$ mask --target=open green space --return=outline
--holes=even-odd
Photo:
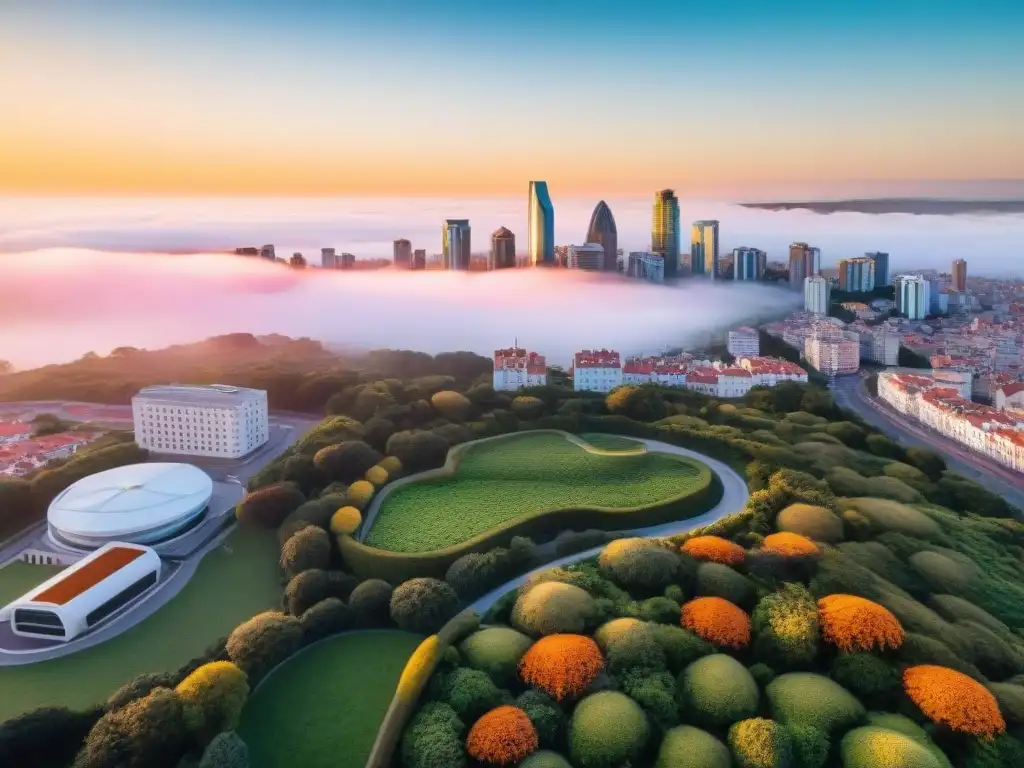
[[[238,730],[250,748],[250,762],[253,768],[363,768],[404,666],[422,638],[416,635],[398,631],[364,631],[340,635],[322,642],[297,655],[269,676],[250,697],[245,707]]]
[[[562,509],[634,509],[652,506],[696,492],[710,481],[710,470],[699,462],[675,455],[655,453],[616,456],[593,454],[557,433],[524,433],[467,446],[453,475],[419,481],[397,488],[384,499],[365,543],[370,546],[403,553],[428,552],[459,544],[509,521]]]
[[[62,566],[32,564],[21,561],[14,561],[0,568],[0,606],[5,605],[26,593],[62,570]]]
[[[598,433],[586,433],[579,436],[593,447],[605,450],[620,451],[631,451],[645,446],[641,443],[628,437],[623,437],[618,435]]]
[[[62,705],[74,708],[82,708],[101,703],[121,685],[141,673],[172,671],[199,655],[214,642],[230,633],[239,623],[264,610],[276,607],[280,600],[278,544],[273,532],[239,527],[222,546],[205,556],[186,586],[167,604],[140,624],[100,645],[54,660],[13,667],[0,667],[0,721],[40,707]]]

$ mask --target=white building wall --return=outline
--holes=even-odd
[[[830,283],[822,276],[811,276],[804,279],[804,291],[805,311],[820,315],[827,315],[829,309],[831,288]]]
[[[623,376],[621,367],[576,367],[574,371],[574,391],[593,391],[606,393],[623,384]]]
[[[728,335],[727,351],[735,357],[755,357],[759,355],[759,338],[756,332],[751,333],[744,331],[730,331]]]

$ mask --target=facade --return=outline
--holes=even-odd
[[[843,291],[852,292],[871,292],[875,286],[875,263],[873,259],[864,257],[850,259],[844,259],[839,262],[838,269],[839,286]]]
[[[815,328],[804,342],[804,356],[815,369],[826,375],[843,375],[856,373],[859,369],[860,353],[860,340],[858,334],[846,332],[834,326],[822,325]]]
[[[1000,387],[995,394],[995,405],[998,410],[1009,410],[1024,411],[1024,382],[1014,382]]]
[[[356,260],[355,254],[344,252],[338,256],[338,268],[345,270],[353,268]]]
[[[325,269],[336,269],[338,265],[338,260],[336,250],[335,248],[321,248],[321,267]]]
[[[684,354],[679,356],[651,358],[635,357],[626,360],[622,367],[622,384],[644,385],[650,384],[691,389],[711,396],[732,398],[744,396],[754,386],[774,386],[783,381],[808,382],[807,372],[799,366],[781,359],[755,356],[737,358],[733,365],[694,360],[692,356]]]
[[[442,261],[444,269],[454,271],[464,271],[469,270],[471,262],[471,229],[468,219],[449,219],[445,221],[442,233]]]
[[[895,366],[899,364],[900,337],[896,332],[883,325],[867,329],[859,332],[860,348],[860,357],[862,361],[867,361],[886,366]]]
[[[409,268],[412,261],[412,251],[411,242],[406,239],[396,239],[393,243],[393,262],[396,267],[405,268]]]
[[[820,249],[801,242],[791,244],[789,252],[789,275],[790,287],[794,290],[800,290],[806,278],[820,275]]]
[[[609,206],[603,200],[598,203],[593,212],[588,228],[585,242],[589,244],[595,243],[603,245],[604,256],[601,268],[604,271],[617,271],[618,252],[617,229],[615,221]]]
[[[719,262],[719,222],[715,220],[702,220],[693,222],[691,229],[691,274],[696,275],[704,275],[713,279],[717,279]]]
[[[874,287],[884,287],[890,285],[889,254],[885,252],[870,252],[865,254],[865,258],[870,258],[874,263]]]
[[[735,281],[756,281],[762,279],[767,267],[767,254],[759,249],[746,247],[740,247],[733,250],[733,275]]]
[[[418,270],[422,270],[426,268],[426,249],[418,249],[414,251],[411,266],[412,269]]]
[[[967,262],[963,259],[957,259],[952,262],[952,268],[951,272],[952,280],[952,288],[957,291],[962,293],[966,292],[967,286]]]
[[[574,381],[574,391],[593,391],[606,393],[623,384],[623,373],[620,354],[613,350],[602,349],[600,350],[585,350],[574,355],[573,375]]]
[[[603,271],[606,257],[605,248],[601,243],[588,243],[581,245],[570,245],[569,249],[567,266],[571,269],[577,269],[589,271]]]
[[[491,250],[489,256],[489,269],[515,268],[516,264],[515,237],[511,231],[504,227],[499,227],[491,235]]]
[[[656,283],[663,283],[665,278],[665,262],[661,255],[650,252],[630,252],[628,258],[625,272],[628,276],[642,279]]]
[[[117,615],[158,583],[161,571],[161,560],[154,551],[146,547],[117,542],[109,544],[73,564],[0,610],[0,621],[9,621],[14,635],[57,642],[66,642],[96,628]]]
[[[164,385],[146,387],[132,398],[133,419],[136,443],[142,448],[158,453],[227,458],[239,458],[250,453],[266,443],[270,437],[266,391],[215,384],[206,386]]]
[[[830,307],[831,297],[831,283],[824,277],[817,275],[804,278],[804,306],[806,311],[818,315],[827,315]]]
[[[47,514],[49,535],[58,542],[78,548],[95,549],[113,541],[141,544],[154,544],[176,537],[199,521],[207,510],[213,491],[212,481],[206,473],[192,465],[171,463],[147,463],[120,467],[90,475],[74,483],[62,492],[51,502]]]
[[[547,369],[545,357],[515,346],[511,348],[495,350],[494,357],[493,388],[497,391],[515,391],[523,387],[544,386],[547,382]]]
[[[930,284],[924,277],[917,275],[903,275],[896,278],[895,289],[897,308],[899,313],[911,320],[923,320],[929,314],[931,305],[930,296]]]
[[[672,189],[665,189],[655,193],[652,218],[651,250],[662,258],[664,266],[663,274],[665,279],[671,279],[677,277],[680,271],[680,217],[678,200]]]
[[[273,244],[265,244],[260,249],[260,257],[270,260],[276,260],[276,256],[275,247]]]
[[[727,348],[729,354],[737,358],[746,357],[757,357],[759,354],[759,335],[756,329],[749,327],[742,327],[735,330],[729,330]]]
[[[545,181],[531,181],[529,186],[528,209],[528,260],[531,266],[555,266],[554,223],[554,212],[547,185]]]

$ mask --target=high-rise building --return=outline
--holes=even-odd
[[[748,326],[744,326],[734,330],[730,330],[728,334],[727,349],[728,353],[736,358],[745,357],[758,357],[760,352],[759,341],[759,335],[757,330]]]
[[[790,245],[789,256],[789,277],[790,287],[795,290],[800,290],[804,284],[805,278],[820,275],[820,249],[801,242],[795,242]]]
[[[903,275],[896,278],[895,289],[897,308],[899,313],[912,320],[922,320],[930,312],[930,287],[928,281],[921,275]]]
[[[889,264],[889,254],[885,252],[869,252],[865,254],[865,258],[870,258],[874,263],[874,288],[884,287],[890,285]]]
[[[260,252],[260,256],[269,260],[276,260],[275,247],[273,244],[266,244],[261,247]]]
[[[719,222],[715,220],[703,220],[693,222],[691,229],[691,272],[695,275],[702,274],[714,279],[718,278],[719,255]]]
[[[335,248],[321,248],[321,266],[325,269],[337,269],[338,261],[336,250]]]
[[[838,277],[840,289],[847,292],[871,292],[875,286],[875,277],[874,273],[875,263],[873,259],[864,257],[840,260],[838,267]]]
[[[625,271],[628,276],[642,279],[656,283],[664,283],[664,259],[658,254],[650,252],[630,252],[626,260]]]
[[[860,352],[860,339],[858,334],[844,331],[836,326],[821,324],[813,330],[805,340],[804,349],[804,356],[812,366],[820,372],[829,376],[855,373],[859,370]]]
[[[495,269],[512,268],[516,267],[515,237],[511,231],[504,227],[500,227],[491,235],[491,248],[489,262],[489,269]]]
[[[533,266],[554,266],[556,261],[554,239],[554,212],[547,185],[545,181],[531,181],[529,187],[528,210],[528,261]]]
[[[597,243],[602,245],[604,249],[604,257],[601,269],[605,271],[616,271],[618,254],[617,231],[615,220],[608,205],[603,200],[598,203],[593,212],[585,239],[585,243]]]
[[[660,255],[664,263],[664,276],[667,280],[678,276],[680,264],[680,217],[678,200],[672,189],[665,189],[655,193],[652,218],[651,251]]]
[[[396,239],[393,243],[393,262],[396,267],[405,268],[409,268],[412,260],[412,250],[410,241],[406,239]]]
[[[307,265],[307,261],[301,252],[294,252],[289,261],[289,265],[294,268],[305,268]]]
[[[418,249],[414,251],[411,265],[411,269],[418,270],[423,270],[426,266],[426,249]]]
[[[759,249],[746,247],[741,247],[733,249],[733,276],[735,281],[753,281],[760,280],[763,276],[767,267],[767,254]]]
[[[819,315],[828,315],[830,304],[831,284],[826,278],[818,275],[804,278],[804,306],[806,311]]]
[[[468,219],[447,219],[443,228],[442,256],[444,269],[456,271],[469,270],[471,261],[471,230]]]
[[[577,269],[589,271],[603,271],[605,262],[606,254],[604,246],[599,243],[586,243],[582,245],[570,245],[567,266],[571,269]]]
[[[952,288],[957,291],[962,293],[966,291],[967,283],[967,261],[961,258],[952,262]]]

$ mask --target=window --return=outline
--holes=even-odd
[[[15,628],[20,631],[41,635],[60,637],[65,637],[65,629],[59,616],[52,611],[20,608],[14,612]]]
[[[89,613],[86,618],[86,623],[89,628],[93,626],[141,594],[157,582],[157,571],[152,571]]]

